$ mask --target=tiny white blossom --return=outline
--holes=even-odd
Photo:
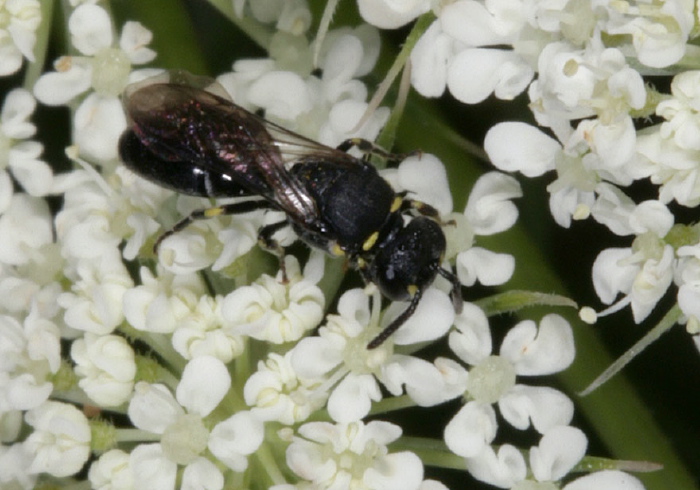
[[[274,24],[277,30],[297,35],[304,33],[309,27],[311,23],[311,13],[308,7],[306,0],[252,0],[248,2],[252,16],[259,21],[268,24]],[[241,16],[246,0],[235,0],[237,15]]]
[[[56,373],[60,366],[60,338],[58,328],[51,322],[33,313],[24,318],[23,324],[11,316],[4,315],[0,316],[0,413],[6,413],[15,410],[28,410],[39,406],[47,400],[53,389],[53,385],[49,380],[50,375]]]
[[[210,356],[200,356],[188,362],[183,372],[174,397],[166,387],[159,384],[137,383],[128,408],[128,414],[134,426],[161,436],[160,443],[139,445],[131,452],[130,461],[137,488],[174,488],[177,465],[189,466],[195,463],[200,470],[202,455],[213,436],[202,420],[216,408],[229,390],[231,383],[230,375],[222,362]],[[209,474],[210,467],[203,468],[209,479],[218,480],[219,470]],[[188,472],[189,478],[196,478],[200,471],[196,470]],[[182,485],[193,485],[192,481],[188,479]]]
[[[495,437],[497,428],[495,414],[491,404],[497,403],[503,417],[514,427],[523,430],[531,425],[541,433],[555,426],[568,424],[573,416],[573,404],[563,393],[547,387],[532,387],[516,384],[516,376],[541,375],[551,374],[563,370],[574,360],[573,338],[570,326],[562,317],[553,314],[545,316],[538,326],[531,320],[521,322],[511,329],[503,340],[499,356],[491,355],[491,338],[487,320],[481,309],[466,302],[462,313],[456,319],[457,330],[449,335],[449,345],[459,358],[472,366],[463,387],[472,400],[458,412],[445,429],[445,441],[452,451],[462,456],[473,457],[481,453]]]
[[[656,4],[629,4],[626,8],[613,4],[606,10],[610,17],[607,22],[606,29],[610,34],[617,35],[624,34],[632,37],[632,44],[641,63],[651,67],[659,68],[671,65],[679,61],[685,53],[689,35],[696,21],[694,11],[695,3],[691,0],[671,0]]]
[[[123,308],[126,319],[135,329],[156,333],[173,333],[183,319],[194,312],[200,299],[205,292],[205,285],[197,274],[173,274],[158,267],[155,275],[149,268],[141,267],[140,272],[141,284],[126,291],[123,297]]]
[[[102,335],[110,333],[123,321],[124,315],[122,305],[123,296],[127,290],[133,286],[133,282],[116,248],[112,253],[89,260],[82,260],[76,265],[76,269],[70,276],[72,280],[71,291],[61,294],[58,299],[60,305],[66,310],[64,320],[69,326],[75,329]]]
[[[131,395],[136,371],[135,356],[133,350],[123,337],[112,335],[97,335],[87,332],[84,337],[74,341],[71,347],[71,357],[76,364],[75,371],[80,378],[79,385],[91,399],[101,406],[106,407],[117,406],[127,401]]]
[[[131,73],[131,65],[150,62],[156,54],[146,47],[153,35],[137,22],[127,22],[123,27],[119,42],[114,45],[112,26],[108,13],[98,5],[84,4],[77,7],[70,16],[68,24],[72,43],[83,56],[63,56],[55,62],[56,71],[41,76],[34,87],[35,96],[44,103],[52,105],[65,104],[83,92],[94,89],[77,107],[74,120],[75,140],[82,153],[99,161],[109,161],[117,158],[117,140],[126,127],[126,120],[118,96],[130,81],[134,81],[144,75],[137,72]]]
[[[321,45],[318,66],[322,71],[321,78],[311,74],[311,63],[298,71],[291,70],[301,59],[312,60],[312,46],[278,34],[272,39],[271,56],[275,59],[239,60],[233,65],[234,73],[221,75],[218,79],[238,104],[252,111],[263,109],[266,118],[294,131],[330,146],[335,146],[352,136],[373,140],[390,115],[388,108],[377,108],[358,130],[357,127],[368,106],[365,101],[368,91],[364,84],[356,78],[369,72],[377,60],[380,39],[376,29],[366,26],[355,29],[343,29],[329,32]],[[275,44],[281,46],[276,54]]]
[[[398,2],[390,0],[358,0],[358,5],[361,15],[365,21],[380,28],[387,29],[392,29],[400,27],[410,22],[420,15],[430,10],[431,2],[427,0],[414,0],[403,2]]]
[[[134,483],[133,474],[129,465],[129,454],[119,449],[112,449],[101,455],[96,461],[91,464],[88,474],[88,478],[92,487],[97,490],[130,490],[134,488]]]
[[[35,60],[33,51],[36,40],[36,31],[42,20],[40,4],[38,0],[7,0],[0,7],[0,17],[2,21],[0,28],[0,76],[9,75],[16,72],[20,69],[23,57],[33,62]]]
[[[53,177],[52,171],[48,164],[39,158],[44,149],[40,143],[28,139],[35,135],[36,127],[28,120],[34,111],[37,103],[29,92],[23,89],[14,89],[6,94],[0,116],[0,214],[8,208],[13,191],[13,186],[10,179],[10,172],[26,192],[34,196],[41,196],[47,194],[51,188]]]
[[[21,193],[12,195],[7,211],[0,216],[0,236],[4,237],[0,245],[0,263],[18,266],[33,262],[41,262],[41,248],[53,242],[53,235],[49,208],[46,200]]]
[[[243,472],[248,466],[247,457],[255,452],[263,442],[265,434],[263,422],[252,412],[238,412],[227,419],[217,424],[212,430],[208,446],[210,451],[227,466],[237,472]]]
[[[14,489],[31,490],[35,488],[37,478],[37,474],[32,474],[29,469],[33,459],[33,455],[28,447],[22,443],[17,443],[10,445],[4,444],[0,445],[0,484],[3,488]]]
[[[585,454],[587,443],[585,435],[578,429],[567,426],[556,426],[544,433],[538,446],[531,447],[529,457],[533,481],[542,482],[557,481],[564,477]],[[528,482],[527,475],[527,466],[524,456],[514,447],[508,444],[504,444],[496,451],[490,447],[478,455],[466,459],[467,468],[471,474],[481,481],[503,488],[515,488]],[[563,489],[569,489],[568,485]]]
[[[221,296],[214,297],[202,296],[195,309],[179,323],[172,337],[172,344],[176,351],[186,359],[191,359],[197,356],[208,355],[218,358],[225,363],[229,363],[244,351],[244,337],[236,326],[228,324],[224,321],[221,311]]]
[[[612,304],[618,294],[621,293],[625,296],[612,307],[613,311],[630,303],[635,322],[640,322],[646,318],[671,284],[674,276],[675,253],[672,246],[664,242],[663,238],[673,226],[673,217],[666,207],[657,201],[647,201],[638,205],[629,213],[628,223],[631,232],[637,234],[632,246],[628,248],[612,248],[604,250],[597,257],[593,265],[593,283],[597,294],[605,304]]]
[[[72,405],[53,401],[47,401],[41,405],[27,412],[25,418],[26,422],[34,429],[24,443],[33,456],[33,460],[29,469],[30,473],[46,473],[58,477],[64,477],[77,473],[87,461],[90,454],[91,431],[86,416]]]
[[[324,378],[308,379],[301,377],[294,371],[291,360],[295,350],[291,350],[283,356],[273,353],[268,354],[267,359],[259,361],[257,370],[247,380],[244,387],[244,397],[247,404],[253,408],[252,412],[263,421],[275,420],[287,425],[291,425],[305,420],[313,413],[324,405],[328,396],[325,390],[321,389]]]
[[[414,454],[410,452],[389,453],[386,445],[399,438],[401,434],[401,427],[382,421],[373,421],[365,424],[359,421],[347,424],[334,424],[323,422],[308,423],[298,428],[298,435],[287,449],[287,463],[294,473],[303,479],[318,486],[338,488],[356,488],[381,490],[393,488],[418,489],[423,479],[423,466],[421,460]]]
[[[464,218],[456,220],[457,234],[459,245],[456,258],[456,271],[461,283],[468,286],[475,284],[476,280],[485,285],[499,285],[509,280],[515,270],[515,260],[511,255],[496,253],[478,246],[472,246],[474,238],[469,237],[490,235],[507,230],[515,224],[519,212],[511,200],[522,196],[520,185],[513,177],[497,172],[489,172],[478,179],[470,193],[464,213]],[[450,238],[450,227],[446,227],[447,234]]]
[[[236,326],[238,332],[260,340],[265,340],[276,344],[297,340],[306,332],[319,324],[324,314],[325,297],[315,283],[307,279],[300,273],[298,262],[293,256],[286,256],[285,260],[288,282],[284,285],[281,280],[281,271],[276,279],[264,274],[253,285],[240,287],[224,298],[222,306],[222,315],[226,321]],[[310,261],[307,267],[321,267],[321,260]]]
[[[370,411],[372,401],[380,401],[381,395],[378,380],[396,397],[404,391],[417,403],[429,406],[445,400],[445,381],[440,370],[429,362],[407,356],[391,354],[390,349],[393,344],[408,344],[434,339],[444,334],[452,323],[454,316],[453,306],[446,294],[432,288],[426,291],[415,312],[395,334],[380,347],[370,350],[366,348],[368,343],[380,330],[375,313],[370,313],[369,298],[362,290],[356,289],[345,292],[338,302],[338,315],[329,315],[326,324],[319,329],[319,336],[302,339],[292,350],[292,366],[300,378],[323,381],[329,377],[337,381],[328,399],[329,414],[335,421],[348,422],[361,419]],[[386,325],[397,316],[403,306],[396,302],[381,320],[381,325]]]

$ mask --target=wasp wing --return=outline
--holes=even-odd
[[[125,106],[130,122],[130,129],[145,147],[161,161],[184,162],[218,175],[224,175],[244,188],[273,202],[293,220],[312,228],[320,227],[320,217],[314,200],[285,166],[285,161],[275,140],[267,129],[267,122],[226,99],[199,88],[173,83],[155,83],[139,87],[127,93]]]

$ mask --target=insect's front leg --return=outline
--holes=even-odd
[[[351,138],[344,141],[336,147],[338,150],[346,152],[352,148],[355,147],[364,154],[364,159],[367,160],[370,156],[374,155],[384,159],[391,163],[397,163],[410,156],[421,155],[421,151],[416,151],[408,153],[393,153],[389,152],[372,142],[368,140],[360,138]]]
[[[243,214],[262,209],[276,209],[273,204],[264,200],[250,200],[236,203],[227,204],[210,208],[195,210],[189,215],[178,222],[169,230],[159,236],[154,245],[153,250],[156,255],[161,244],[168,237],[184,229],[195,221],[226,215]]]

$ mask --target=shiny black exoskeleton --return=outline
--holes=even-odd
[[[410,300],[409,307],[368,344],[369,349],[377,347],[413,313],[425,289],[441,274],[453,283],[452,297],[456,309],[461,309],[460,285],[454,275],[440,266],[447,243],[432,207],[397,194],[372,165],[345,152],[352,146],[387,155],[364,140],[349,140],[336,149],[324,146],[262,119],[229,101],[221,90],[218,95],[203,89],[206,80],[172,73],[169,81],[151,81],[126,88],[125,104],[129,125],[119,143],[120,155],[127,167],[148,180],[181,193],[204,197],[258,196],[264,198],[243,201],[194,212],[160,237],[157,243],[195,220],[226,214],[244,213],[259,209],[276,209],[286,213],[286,220],[262,228],[258,234],[265,247],[280,254],[282,250],[272,236],[281,228],[290,224],[304,242],[336,256],[344,256],[366,281],[376,284],[384,296],[393,301]],[[417,214],[405,225],[404,216],[412,210]]]

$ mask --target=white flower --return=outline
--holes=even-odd
[[[157,267],[156,275],[149,269],[143,266],[140,270],[141,284],[126,291],[123,297],[123,308],[126,319],[135,329],[156,333],[173,333],[183,319],[194,312],[200,299],[205,294],[205,286],[199,276],[195,274],[186,274],[176,275]]]
[[[209,432],[203,421],[220,403],[230,388],[231,382],[230,375],[222,362],[210,356],[200,356],[188,362],[183,372],[174,397],[166,387],[159,384],[137,383],[134,395],[129,404],[128,416],[137,428],[162,436],[159,443],[138,445],[130,454],[130,465],[134,473],[135,487],[140,489],[163,488],[174,488],[177,465],[186,466],[182,486],[194,485],[197,478],[203,477],[202,483],[212,484],[212,488],[223,488],[221,472],[212,464],[205,463],[203,454],[209,444],[216,444],[215,439],[219,436]],[[193,464],[193,469],[186,471]]]
[[[495,253],[480,247],[472,245],[474,235],[490,235],[507,230],[515,224],[519,212],[511,200],[522,196],[520,185],[513,177],[497,172],[489,172],[478,179],[470,193],[464,213],[464,219],[456,219],[456,239],[450,240],[451,226],[445,227],[449,242],[459,242],[456,259],[456,271],[461,283],[468,286],[474,285],[477,280],[482,284],[491,286],[505,283],[512,276],[515,266],[515,260],[511,255]]]
[[[249,4],[252,16],[257,20],[264,23],[274,23],[277,30],[290,33],[296,35],[300,35],[308,29],[311,23],[311,13],[305,0],[251,0]],[[241,16],[243,7],[245,0],[239,1],[237,7],[237,15]]]
[[[34,429],[24,443],[33,456],[33,460],[29,469],[30,473],[46,473],[58,477],[64,477],[77,473],[87,461],[90,454],[90,447],[91,433],[88,421],[84,414],[72,405],[51,401],[46,401],[42,405],[27,412],[25,418],[26,422]]]
[[[53,236],[50,211],[47,202],[40,198],[30,196],[26,194],[19,193],[12,196],[6,212],[0,216],[0,236],[4,237],[0,245],[0,263],[19,266],[42,261],[42,248],[53,242]]]
[[[414,198],[432,206],[437,210],[441,216],[448,216],[452,210],[453,204],[446,172],[444,165],[435,155],[429,154],[414,155],[406,157],[396,169],[385,169],[381,171],[382,177],[388,181],[396,192],[408,191],[407,198]]]
[[[672,97],[659,103],[656,110],[657,114],[667,120],[660,125],[646,130],[637,140],[637,150],[640,156],[640,160],[637,165],[639,178],[649,177],[652,183],[660,186],[659,198],[664,204],[674,200],[685,206],[694,207],[700,203],[700,188],[698,174],[699,169],[697,163],[700,150],[696,137],[700,128],[700,116],[698,108],[700,97],[695,86],[700,72],[691,71],[678,74],[671,83]]]
[[[0,316],[0,413],[6,413],[13,410],[26,410],[35,408],[45,402],[53,390],[53,386],[49,379],[50,375],[56,373],[60,366],[60,338],[58,329],[53,323],[33,313],[24,318],[23,325],[13,317],[5,315]]]
[[[626,34],[632,36],[632,43],[640,62],[648,66],[658,68],[669,66],[679,61],[685,53],[688,37],[695,23],[695,16],[694,11],[695,3],[691,0],[671,0],[656,4],[640,3],[636,5],[630,4],[624,8],[620,8],[615,4],[606,9],[610,17],[605,28],[612,35]]]
[[[248,467],[247,456],[254,453],[262,443],[265,435],[263,422],[252,412],[238,412],[215,426],[212,431],[208,447],[211,452],[228,467],[237,472],[243,472]]]
[[[481,102],[492,93],[503,99],[512,99],[527,87],[534,75],[534,70],[523,54],[519,53],[517,48],[540,40],[522,39],[519,45],[513,43],[522,28],[526,26],[523,12],[511,12],[507,7],[499,11],[495,1],[486,6],[473,1],[458,1],[445,6],[440,10],[438,18],[419,41],[410,56],[415,70],[412,81],[419,92],[427,96],[440,96],[446,86],[458,100],[467,103]],[[515,50],[489,49],[489,45],[514,44]]]
[[[661,101],[656,108],[656,114],[662,117],[667,121],[660,125],[660,136],[665,139],[671,138],[678,147],[687,150],[700,150],[700,113],[699,109],[700,97],[698,86],[700,75],[700,71],[686,71],[675,76],[671,84],[672,97]]]
[[[323,258],[317,253],[317,259],[308,261],[304,274],[300,274],[297,260],[292,256],[286,256],[285,261],[288,281],[285,285],[281,280],[281,271],[276,279],[264,274],[253,285],[240,287],[224,298],[222,306],[222,314],[226,322],[233,324],[239,333],[277,344],[297,340],[305,333],[319,324],[323,318],[325,301],[322,291],[315,284],[322,274]]]
[[[193,312],[180,321],[172,337],[172,344],[176,351],[186,359],[191,359],[197,356],[208,355],[215,357],[225,363],[229,363],[244,351],[244,338],[235,326],[226,324],[221,313],[221,296],[214,297],[202,296]]]
[[[360,14],[367,23],[371,24],[384,29],[392,29],[400,27],[410,22],[420,15],[426,12],[430,9],[431,3],[429,0],[413,0],[407,1],[385,0],[358,0],[358,5]]]
[[[137,22],[126,22],[117,46],[113,46],[113,32],[109,15],[101,6],[84,4],[76,8],[71,15],[68,25],[72,43],[83,56],[63,56],[55,62],[56,72],[46,74],[39,78],[34,88],[35,95],[42,102],[51,105],[65,104],[83,92],[95,90],[84,99],[76,110],[74,123],[75,141],[84,155],[99,161],[109,161],[117,158],[117,140],[126,127],[126,120],[118,96],[128,83],[144,76],[137,72],[131,73],[131,65],[147,63],[155,57],[155,53],[145,46],[151,41],[151,33]]]
[[[98,336],[89,332],[83,337],[74,341],[71,347],[71,357],[76,364],[75,371],[81,378],[78,384],[92,400],[101,406],[108,407],[117,406],[127,401],[131,395],[136,371],[135,356],[132,348],[123,337],[112,335],[104,335]]]
[[[530,448],[530,464],[533,480],[540,482],[546,482],[557,481],[566,476],[585,454],[587,443],[585,435],[578,429],[567,426],[556,426],[544,433],[538,446]],[[474,457],[467,458],[466,462],[468,471],[477,479],[502,488],[513,488],[527,481],[527,465],[523,455],[513,446],[505,444],[496,451],[489,447],[484,451]]]
[[[112,449],[101,455],[96,461],[91,464],[88,474],[88,478],[92,487],[97,490],[130,490],[134,488],[134,483],[133,474],[129,465],[129,454],[119,449]]]
[[[34,489],[37,480],[37,476],[29,471],[33,456],[25,444],[21,443],[16,443],[11,445],[4,444],[0,445],[0,485],[4,488],[30,490]]]
[[[361,488],[381,490],[393,488],[418,489],[423,479],[423,466],[419,457],[410,452],[389,453],[386,446],[400,437],[401,433],[400,427],[383,421],[373,421],[366,424],[360,421],[347,424],[334,424],[323,422],[308,423],[299,427],[298,434],[287,449],[287,463],[294,473],[310,483],[325,488]]]
[[[603,179],[616,184],[629,184],[632,180],[629,170],[634,167],[634,159],[628,154],[629,160],[617,169],[607,165],[603,157],[588,146],[590,137],[588,131],[596,132],[596,126],[583,121],[575,131],[569,131],[564,146],[535,127],[520,122],[500,123],[492,127],[486,135],[484,147],[496,167],[504,171],[518,171],[529,177],[539,176],[550,170],[556,170],[557,178],[546,188],[550,193],[550,210],[557,223],[564,227],[570,227],[572,219],[584,219],[591,215],[616,233],[627,228],[626,222],[627,216],[611,219],[612,214],[604,212],[605,202],[612,193],[617,199],[624,195]],[[617,210],[613,205],[612,210],[617,214]]]
[[[8,0],[0,6],[0,17],[2,21],[0,28],[0,77],[14,73],[20,69],[23,56],[32,62],[35,60],[33,52],[36,39],[35,33],[41,22],[41,14],[40,3],[36,0]]]
[[[481,310],[473,304],[465,303],[463,312],[456,319],[457,330],[449,335],[449,345],[459,358],[472,366],[463,387],[471,399],[453,418],[445,429],[445,440],[449,448],[458,455],[472,457],[480,454],[495,437],[497,428],[495,414],[491,404],[497,403],[503,417],[514,427],[523,430],[532,425],[538,432],[543,433],[553,427],[568,424],[573,416],[573,404],[564,394],[547,387],[532,387],[516,384],[516,375],[524,376],[553,374],[566,368],[574,359],[573,337],[570,326],[562,317],[552,314],[545,316],[538,327],[533,321],[527,320],[519,323],[509,331],[502,343],[499,356],[491,355],[491,339],[487,319]]]
[[[28,120],[34,111],[36,104],[35,100],[29,92],[23,89],[14,89],[6,94],[0,116],[0,213],[4,212],[9,205],[10,199],[13,194],[13,187],[8,170],[28,194],[35,196],[47,195],[51,187],[53,178],[52,171],[48,164],[39,158],[44,149],[40,143],[27,139],[35,135],[36,127]]]
[[[231,95],[234,101],[251,111],[264,110],[266,118],[291,130],[330,146],[335,146],[352,136],[373,140],[390,115],[388,108],[377,108],[359,129],[355,128],[368,107],[366,102],[367,88],[356,77],[368,74],[378,58],[380,37],[375,29],[364,25],[355,29],[343,29],[328,32],[319,51],[318,67],[323,71],[320,79],[310,74],[312,67],[310,61],[313,56],[310,46],[280,34],[273,37],[270,56],[275,59],[239,60],[233,66],[234,72],[220,76],[218,80]],[[308,64],[299,60],[309,60]]]
[[[62,293],[58,299],[60,305],[66,310],[64,320],[69,326],[76,329],[101,335],[111,333],[124,319],[122,304],[123,295],[129,288],[133,287],[133,283],[119,255],[118,250],[114,249],[111,253],[92,259],[80,260],[70,277],[72,281],[71,292]]]
[[[674,276],[675,254],[672,246],[664,242],[664,237],[673,226],[673,217],[666,207],[657,201],[646,201],[635,207],[628,215],[628,225],[630,232],[637,235],[631,248],[612,248],[604,250],[597,257],[593,265],[593,283],[597,294],[605,304],[612,304],[619,293],[626,295],[620,301],[611,307],[613,312],[630,303],[634,318],[637,323],[646,318],[671,284]]]
[[[326,323],[319,331],[319,337],[304,338],[292,350],[292,366],[299,377],[310,380],[323,380],[329,377],[337,383],[333,388],[328,401],[328,412],[335,421],[346,422],[359,420],[369,412],[372,402],[381,400],[381,393],[377,380],[381,382],[396,397],[404,391],[419,404],[430,405],[445,401],[445,381],[439,369],[428,362],[407,356],[391,354],[391,346],[432,340],[444,334],[452,323],[454,316],[453,305],[446,294],[432,288],[425,292],[415,312],[390,339],[376,349],[368,350],[367,345],[380,331],[378,312],[370,313],[369,298],[362,290],[356,289],[345,292],[338,302],[338,315],[329,315]],[[387,325],[397,316],[403,306],[396,302],[385,314],[381,321],[381,325]]]
[[[289,425],[306,420],[315,411],[324,406],[328,395],[326,391],[321,388],[325,378],[307,379],[299,376],[292,367],[291,359],[295,352],[293,348],[283,356],[273,353],[268,354],[267,359],[259,361],[257,370],[247,380],[244,387],[244,397],[247,404],[253,408],[252,412],[261,420],[276,420],[285,425]]]
[[[587,490],[593,488],[597,490],[644,490],[645,486],[635,477],[620,471],[612,470],[605,470],[597,472],[578,478],[572,482],[564,486],[563,490]]]
[[[641,75],[627,65],[624,55],[619,49],[605,48],[595,39],[583,49],[579,49],[567,43],[549,43],[539,56],[538,66],[539,78],[530,85],[529,93],[535,117],[541,125],[552,127],[557,134],[559,123],[597,115],[599,123],[606,126],[624,124],[629,118],[628,112],[632,109],[641,109],[646,101],[646,91]],[[589,143],[592,148],[602,147],[605,134],[590,134],[593,141]],[[619,161],[610,165],[620,165]],[[626,161],[629,157],[620,160]]]

